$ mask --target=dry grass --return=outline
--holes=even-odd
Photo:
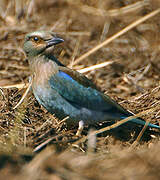
[[[105,92],[127,109],[130,110],[143,117],[146,121],[159,124],[160,120],[160,116],[159,99],[160,101],[159,84],[160,69],[159,62],[159,44],[160,30],[159,20],[160,16],[159,11],[160,4],[159,0],[152,1],[140,0],[123,1],[115,0],[84,1],[80,0],[75,1],[71,0],[46,0],[45,3],[41,0],[21,0],[9,1],[1,0],[0,5],[0,120],[0,179],[54,179],[58,180],[63,179],[160,179],[159,168],[160,161],[159,154],[159,132],[155,130],[143,130],[139,127],[135,126],[125,125],[111,131],[112,127],[119,125],[119,123],[107,128],[104,123],[94,131],[90,131],[88,135],[88,128],[85,129],[81,138],[75,136],[77,130],[66,126],[65,120],[61,122],[41,107],[35,99],[31,92],[26,91],[30,74],[27,61],[22,49],[24,37],[26,33],[39,29],[50,30],[54,31],[65,39],[65,43],[57,47],[54,52],[57,57],[65,64],[84,73],[91,79]],[[21,103],[22,96],[25,97]]]

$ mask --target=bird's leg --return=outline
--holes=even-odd
[[[79,121],[79,126],[77,131],[76,136],[81,136],[81,134],[84,128],[84,121],[80,120],[82,121]]]
[[[90,153],[91,153],[95,152],[96,148],[97,138],[96,137],[96,133],[94,132],[97,132],[93,129],[90,129],[88,133],[88,137],[87,135],[88,139],[87,144],[88,148],[87,152]]]

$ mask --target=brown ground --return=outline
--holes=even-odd
[[[60,180],[105,179],[160,179],[159,133],[157,130],[145,131],[142,138],[135,144],[135,140],[140,131],[139,127],[131,131],[129,127],[124,126],[113,131],[103,133],[97,137],[96,145],[89,142],[95,139],[92,135],[87,142],[84,140],[80,142],[75,135],[76,128],[72,129],[61,123],[38,104],[31,92],[27,96],[22,104],[13,110],[13,108],[19,101],[25,89],[9,88],[0,88],[0,179],[34,179]],[[115,0],[96,0],[92,1],[68,0],[59,0],[13,1],[9,1],[1,0],[0,6],[0,86],[12,85],[28,82],[28,78],[30,74],[25,56],[22,50],[24,35],[29,32],[41,29],[55,31],[59,36],[64,38],[65,42],[56,49],[54,53],[64,64],[69,65],[76,59],[108,38],[121,30],[131,23],[135,21],[158,8],[160,4],[159,0],[150,1],[136,0],[125,1]],[[100,69],[91,71],[85,74],[92,80],[105,92],[127,109],[137,113],[156,107],[157,109],[148,114],[144,114],[143,118],[156,124],[160,124],[160,108],[158,108],[160,96],[159,89],[159,81],[160,71],[159,58],[160,14],[158,14],[123,35],[73,66],[74,69],[80,69],[107,61],[115,61],[113,64]],[[83,137],[86,137],[88,129],[87,126],[83,133]],[[122,7],[129,7],[127,11]],[[129,5],[138,5],[133,7]]]

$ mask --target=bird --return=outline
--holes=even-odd
[[[32,76],[32,90],[35,97],[40,104],[48,111],[56,116],[60,121],[67,117],[66,123],[75,126],[79,124],[89,125],[93,125],[97,123],[104,122],[108,122],[112,124],[116,122],[126,118],[134,115],[132,112],[128,111],[107,95],[100,91],[95,84],[84,75],[75,70],[71,69],[67,67],[58,60],[53,54],[53,50],[57,44],[64,42],[62,38],[56,36],[55,32],[45,31],[33,31],[35,32],[28,33],[25,37],[23,49],[26,54],[29,64],[29,68],[31,72]],[[140,117],[129,120],[133,123],[142,126],[144,126],[146,122],[142,119]],[[160,129],[160,126],[150,123],[149,122],[148,127]]]

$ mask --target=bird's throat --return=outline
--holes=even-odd
[[[33,75],[33,86],[42,86],[47,88],[49,79],[51,78],[51,76],[57,73],[58,73],[58,67],[56,63],[54,61],[50,60],[45,60],[44,57],[38,57],[37,59],[33,59],[35,60],[29,63],[31,63],[30,66],[31,71]]]

